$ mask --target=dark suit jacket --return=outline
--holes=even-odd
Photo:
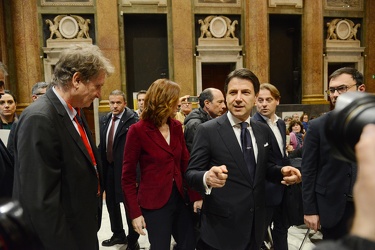
[[[184,197],[183,179],[183,175],[187,167],[189,155],[185,142],[182,129],[182,125],[178,120],[172,119],[168,120],[170,131],[170,145],[168,145],[158,128],[150,121],[142,120],[130,127],[125,146],[126,157],[124,157],[122,177],[122,186],[124,194],[126,207],[131,219],[137,218],[142,215],[141,208],[150,209],[158,209],[165,205],[170,197],[174,181],[182,197]],[[138,161],[140,166],[141,177],[139,185],[138,194],[136,187],[136,170]]]
[[[13,183],[14,173],[14,165],[13,158],[8,151],[1,139],[0,140],[0,198],[11,198],[12,196]]]
[[[201,231],[201,237],[204,242],[217,249],[230,249],[243,250],[247,248],[250,242],[259,249],[264,237],[265,203],[265,181],[266,175],[276,181],[281,181],[281,168],[270,161],[271,134],[266,126],[257,122],[251,121],[251,126],[253,130],[258,149],[258,153],[255,178],[253,183],[245,163],[242,151],[226,114],[220,117],[206,122],[199,126],[193,144],[189,166],[186,173],[186,178],[190,186],[204,194],[205,190],[203,182],[204,173],[214,166],[226,165],[228,172],[228,178],[223,188],[213,188],[210,195],[204,195]],[[255,234],[255,239],[250,237]]]
[[[15,174],[14,197],[19,200],[24,210],[25,219],[41,240],[46,249],[98,249],[97,236],[101,214],[101,198],[97,197],[98,179],[91,159],[78,132],[72,122],[64,107],[51,88],[44,96],[40,97],[38,101],[33,103],[23,111],[15,131]],[[86,121],[83,116],[83,123],[96,159],[100,178],[102,179],[100,158]]]
[[[330,152],[331,147],[325,135],[325,125],[331,113],[327,113],[321,117],[311,120],[304,141],[304,146],[302,161],[302,178],[303,206],[305,215],[320,215],[321,226],[329,228],[335,226],[342,217],[346,206],[347,199],[346,194],[351,191],[353,182],[355,181],[356,171],[356,165],[335,159]]]
[[[99,148],[101,156],[103,169],[104,191],[108,185],[115,185],[115,195],[116,203],[123,202],[123,194],[121,186],[121,182],[122,166],[124,154],[124,148],[128,131],[130,126],[138,121],[138,116],[135,112],[130,109],[126,107],[116,130],[113,143],[113,165],[115,176],[114,183],[106,183],[107,178],[106,177],[108,171],[109,165],[106,154],[107,149],[106,146],[106,139],[107,135],[108,127],[112,118],[112,114],[111,112],[101,118],[100,123],[100,143]]]
[[[252,118],[253,120],[258,121],[266,125],[270,129],[272,137],[272,152],[277,165],[286,166],[290,165],[290,161],[287,156],[285,151],[286,145],[286,126],[284,121],[280,119],[276,122],[279,130],[283,139],[284,156],[281,154],[277,140],[274,134],[262,116],[257,112]],[[276,183],[268,181],[266,181],[266,206],[275,206],[281,203],[285,188],[285,186],[280,183]]]

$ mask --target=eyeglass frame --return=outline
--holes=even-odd
[[[336,88],[332,87],[325,91],[327,94],[328,95],[333,95],[337,90],[338,94],[342,94],[347,92],[347,90],[357,85],[357,83],[354,84],[350,86],[345,85],[341,85],[337,87]]]

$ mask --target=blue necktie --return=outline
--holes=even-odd
[[[248,129],[248,123],[246,122],[242,122],[241,124],[240,122],[241,128],[241,144],[243,153],[247,168],[248,168],[252,180],[254,180],[256,163],[253,149],[251,137],[250,133]]]

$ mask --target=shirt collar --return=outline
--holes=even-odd
[[[259,113],[262,118],[268,123],[271,123],[272,122],[270,118],[267,117],[262,115],[262,114]],[[273,123],[276,124],[279,119],[282,119],[279,117],[275,114],[274,113],[275,119]]]
[[[230,123],[232,127],[238,126],[238,124],[242,122],[241,120],[235,117],[230,113],[232,112],[227,112],[227,116]],[[250,125],[250,117],[251,119],[250,115],[245,121],[246,122]]]
[[[58,98],[64,107],[68,114],[71,120],[73,120],[77,113],[77,112],[74,108],[70,109],[66,101],[61,97],[57,91],[56,90],[54,85],[52,88],[52,89],[55,94]]]
[[[124,109],[120,114],[116,115],[117,119],[120,120],[124,113],[126,109],[124,107]],[[112,113],[111,117],[115,116],[113,114]]]

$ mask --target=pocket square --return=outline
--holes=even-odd
[[[269,145],[268,142],[265,144],[264,143],[264,147],[267,147]]]

